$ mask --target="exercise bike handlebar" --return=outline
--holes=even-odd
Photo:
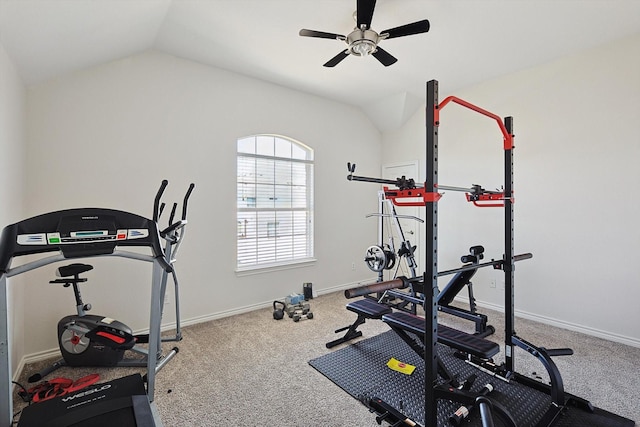
[[[188,200],[190,197],[192,192],[195,187],[195,183],[191,183],[186,193],[183,201],[182,216],[182,220],[186,220],[187,216],[187,210]]]
[[[155,197],[154,204],[153,217],[153,221],[157,223],[158,219],[159,219],[160,209],[160,200],[168,184],[168,183],[167,179],[163,180],[159,189]]]
[[[172,224],[175,216],[175,214],[177,207],[177,203],[174,202],[172,208],[171,213],[169,217],[169,224]]]
[[[195,184],[191,182],[183,200],[181,219],[175,222],[174,221],[177,208],[177,203],[173,204],[168,223],[170,223],[168,227],[160,231],[160,235],[164,238],[171,233],[184,227],[187,223],[187,213],[188,201],[195,186]],[[161,189],[156,197],[156,206],[159,202],[159,197],[161,197],[168,183],[167,179],[162,182]],[[161,214],[165,203],[161,203],[160,214]],[[156,219],[154,209],[154,219],[157,223],[159,219],[159,215]]]
[[[195,183],[191,183],[184,197],[183,201],[181,219],[173,223],[173,221],[177,207],[177,203],[174,203],[169,222],[170,225],[165,229],[160,232],[161,236],[168,241],[171,246],[174,246],[170,262],[171,263],[175,262],[176,258],[178,252],[184,236],[185,228],[188,222],[187,219],[188,201],[195,187]]]

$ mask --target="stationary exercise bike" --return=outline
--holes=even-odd
[[[65,287],[72,286],[75,298],[77,314],[66,316],[59,321],[57,326],[59,347],[66,365],[71,366],[115,366],[123,359],[125,351],[133,348],[136,343],[136,338],[129,327],[123,323],[108,317],[86,314],[91,308],[91,304],[85,304],[82,299],[78,284],[87,281],[87,278],[80,278],[79,274],[92,270],[94,266],[78,263],[59,267],[56,274],[62,278],[48,282],[54,284],[61,284]]]
[[[93,367],[132,366],[141,367],[146,366],[148,356],[156,352],[138,345],[148,343],[148,335],[134,335],[130,327],[119,321],[108,317],[86,314],[92,309],[91,304],[84,303],[78,285],[87,281],[81,274],[93,269],[92,265],[77,263],[57,268],[56,273],[60,278],[49,282],[73,288],[77,314],[66,316],[59,321],[57,327],[59,347],[63,358],[41,371],[29,377],[28,382],[37,382],[50,373],[63,366],[89,366]],[[175,263],[178,249],[182,241],[187,220],[187,202],[195,186],[191,184],[183,200],[182,219],[174,222],[177,204],[174,203],[169,219],[169,226],[158,233],[166,241],[164,253],[167,263],[171,264]],[[176,331],[174,337],[162,337],[161,342],[182,340],[180,328],[179,291],[178,279],[174,268],[171,272],[174,285],[176,320]],[[168,183],[164,180],[156,196],[153,216],[155,223],[159,220],[165,205],[160,203],[161,196]],[[161,369],[179,350],[175,346],[167,355],[161,355],[159,348],[156,355],[158,359],[157,370]],[[160,306],[162,311],[164,304],[168,274],[165,270],[162,277]],[[125,353],[128,349],[144,356],[125,360]]]

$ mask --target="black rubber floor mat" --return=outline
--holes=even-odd
[[[424,405],[424,364],[422,359],[403,341],[392,330],[377,336],[360,341],[312,360],[309,364],[353,397],[366,405],[369,400],[374,397],[380,398],[397,409],[414,421],[424,425],[425,414]],[[461,382],[472,374],[478,376],[471,391],[478,391],[490,382],[496,389],[489,395],[508,409],[519,427],[535,427],[552,403],[550,397],[546,394],[513,381],[509,383],[493,377],[454,357],[452,349],[439,345],[438,350],[441,359],[450,371],[457,375]],[[629,427],[636,424],[631,421],[605,411],[599,410],[592,414],[576,408],[569,408],[556,422],[557,426]],[[454,402],[438,400],[437,417],[439,426],[450,426],[449,417],[460,405]],[[417,367],[410,376],[387,368],[387,362],[393,358]],[[481,426],[477,411],[473,411],[464,425],[470,427]],[[496,426],[502,426],[497,419]]]

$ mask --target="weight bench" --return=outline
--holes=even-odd
[[[363,298],[363,299],[351,302],[346,305],[347,310],[349,310],[357,314],[357,318],[353,324],[336,330],[335,329],[335,334],[346,330],[345,336],[327,343],[325,347],[331,348],[356,338],[362,336],[362,332],[357,330],[360,325],[365,323],[366,319],[382,319],[384,315],[392,313],[392,309],[388,305],[381,304],[370,298]]]
[[[490,359],[500,352],[500,347],[498,344],[475,335],[470,334],[448,327],[444,325],[438,324],[437,328],[438,342],[452,348],[485,360]],[[382,316],[382,320],[386,323],[397,333],[422,357],[424,357],[424,349],[422,345],[425,334],[425,318],[405,312],[393,312]],[[417,343],[412,338],[407,335],[407,332],[413,333],[421,339],[421,343]]]
[[[486,315],[477,313],[475,299],[471,279],[477,273],[477,268],[466,270],[458,271],[450,280],[437,296],[438,310],[461,318],[474,322],[475,326],[475,335],[485,337],[494,333],[496,329],[492,326],[487,324],[488,320]],[[461,260],[464,264],[463,267],[478,265],[479,261],[483,259],[484,246],[474,246],[469,249],[469,254],[461,256]],[[455,298],[462,290],[466,285],[467,287],[469,302],[469,310],[464,309],[451,305]]]
[[[452,348],[482,359],[487,360],[499,353],[500,349],[499,345],[476,335],[469,334],[446,326],[438,324],[437,328],[438,342]],[[393,312],[382,316],[382,320],[389,325],[394,332],[410,346],[412,350],[418,354],[423,359],[425,355],[425,350],[423,345],[425,334],[425,318],[406,312]],[[439,357],[437,357],[438,373],[455,388],[460,385],[455,376],[446,367]],[[419,342],[412,337],[408,333],[416,335],[420,340]]]

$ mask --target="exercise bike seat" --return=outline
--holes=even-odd
[[[76,263],[65,266],[58,267],[56,271],[58,277],[63,277],[75,276],[81,273],[92,270],[94,266],[80,263]]]

